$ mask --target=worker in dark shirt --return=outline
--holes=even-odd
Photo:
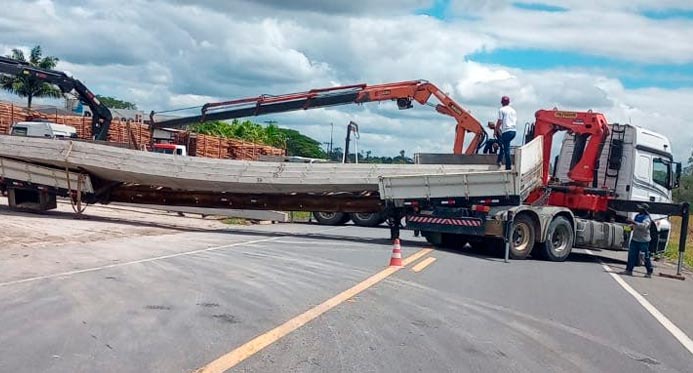
[[[650,278],[653,272],[653,267],[651,261],[649,249],[651,239],[650,228],[652,221],[648,211],[649,205],[645,203],[637,205],[639,211],[633,220],[628,220],[633,230],[628,255],[628,260],[626,268],[621,274],[632,276],[634,267],[635,267],[641,252],[644,254],[644,262],[647,272],[645,277]]]

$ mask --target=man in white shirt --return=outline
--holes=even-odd
[[[496,125],[496,129],[500,144],[497,161],[500,168],[504,162],[506,171],[511,169],[510,146],[511,141],[516,137],[516,127],[517,115],[515,110],[510,105],[510,98],[507,96],[503,96],[501,100],[502,107],[499,110],[499,115]]]

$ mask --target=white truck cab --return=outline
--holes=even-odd
[[[658,133],[641,127],[628,124],[610,124],[611,132],[602,151],[597,172],[596,187],[600,188],[604,187],[614,191],[617,199],[626,200],[652,202],[673,203],[672,194],[672,189],[678,187],[681,171],[680,163],[674,162],[670,141],[667,137]],[[556,161],[553,176],[562,182],[568,182],[567,172],[570,168],[575,145],[575,136],[567,134],[564,139],[559,156]],[[669,237],[671,226],[670,222],[663,216],[653,214],[659,233],[659,244],[658,251],[664,249]],[[616,212],[619,216],[632,218],[636,213]]]
[[[47,138],[77,138],[77,131],[75,127],[44,121],[27,121],[23,122],[19,122],[14,124],[11,128],[10,134],[14,136],[36,137]]]

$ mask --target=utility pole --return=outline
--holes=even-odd
[[[334,126],[332,122],[330,123],[331,127],[331,133],[330,138],[329,149],[328,154],[329,152],[330,158],[331,158],[333,151],[333,136]]]

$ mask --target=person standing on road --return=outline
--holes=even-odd
[[[497,132],[500,145],[497,160],[497,162],[500,168],[504,162],[506,171],[511,169],[510,144],[516,135],[516,121],[517,117],[516,112],[510,105],[510,98],[507,96],[502,96],[501,103],[502,106],[499,110],[499,114],[496,126],[496,131]]]
[[[628,253],[628,260],[626,268],[621,274],[632,276],[634,268],[638,260],[640,252],[644,253],[644,262],[647,272],[645,277],[650,278],[653,272],[653,267],[651,261],[649,249],[651,239],[650,228],[652,221],[648,211],[650,206],[646,203],[637,204],[638,213],[633,220],[629,221],[633,229],[633,231]]]

